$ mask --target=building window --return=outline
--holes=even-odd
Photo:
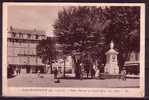
[[[20,41],[19,44],[21,46],[22,46]]]
[[[21,38],[21,33],[19,33],[19,38]]]
[[[23,38],[23,34],[21,33],[19,33],[19,38]]]
[[[40,36],[36,35],[36,39],[40,38],[38,37]]]
[[[16,37],[16,33],[12,32],[12,37]]]
[[[28,34],[28,38],[31,38],[31,34]]]
[[[26,55],[26,50],[24,50],[24,55]]]
[[[12,44],[13,46],[15,41],[13,40],[12,40]]]

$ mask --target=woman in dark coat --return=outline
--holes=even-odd
[[[91,78],[95,78],[95,71],[93,67],[91,70]]]
[[[54,72],[54,79],[58,79],[57,78],[58,71],[56,67],[53,72]]]

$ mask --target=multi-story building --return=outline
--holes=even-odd
[[[45,65],[43,64],[41,59],[37,56],[36,51],[36,47],[40,40],[45,39],[46,39],[46,36],[44,31],[37,30],[35,29],[31,30],[23,29],[19,29],[11,27],[10,28],[8,31],[8,42],[7,47],[8,47],[7,51],[8,53],[7,58],[8,68],[10,68],[14,70],[19,68],[20,70],[21,68],[21,73],[36,73],[39,69],[41,72],[45,72]]]

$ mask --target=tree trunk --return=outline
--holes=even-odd
[[[74,68],[75,72],[74,70],[75,74],[75,78],[79,78],[79,69],[78,60],[77,62],[76,58],[74,54],[72,57],[74,61]]]
[[[73,67],[74,65],[74,70],[75,76],[76,78],[76,60],[74,55],[72,55],[73,60],[74,64]]]
[[[64,57],[64,68],[63,72],[64,70],[63,75],[65,78],[65,69],[66,65],[65,67],[65,61],[66,59]]]
[[[50,73],[52,74],[53,73],[52,62],[50,60]]]

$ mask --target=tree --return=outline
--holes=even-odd
[[[81,7],[71,7],[67,9],[64,9],[58,13],[58,19],[55,21],[54,26],[54,32],[57,37],[58,41],[58,43],[62,45],[64,54],[71,54],[74,52],[72,51],[78,52],[83,55],[80,56],[82,56],[89,55],[92,61],[93,61],[98,58],[99,63],[105,63],[105,53],[109,48],[109,44],[112,39],[115,43],[115,47],[119,53],[118,57],[120,66],[123,66],[124,62],[128,56],[128,53],[133,50],[138,51],[139,51],[140,43],[139,45],[140,33],[140,8],[138,7],[127,7],[123,6],[119,7],[114,6],[110,7],[83,6]],[[74,58],[75,61],[75,55],[73,58]]]
[[[37,46],[36,51],[37,49],[37,56],[39,56],[42,60],[43,63],[46,64],[50,65],[51,71],[52,74],[52,62],[55,60],[56,56],[56,51],[55,42],[54,38],[48,37],[47,39],[41,40]]]
[[[63,53],[66,54],[71,54],[73,57],[75,62],[76,62],[76,58],[73,52],[81,53],[80,54],[81,57],[82,55],[81,54],[85,54],[90,56],[92,59],[96,59],[103,54],[103,48],[100,48],[104,46],[104,33],[101,32],[107,27],[110,22],[110,20],[107,20],[105,16],[104,15],[105,11],[103,8],[99,7],[88,7],[84,6],[82,7],[71,7],[68,9],[63,9],[63,11],[59,12],[58,15],[58,19],[55,21],[54,26],[54,32],[58,40],[58,43],[62,45],[63,47]]]
[[[140,8],[138,7],[131,7],[126,6],[122,7],[108,7],[106,15],[107,19],[111,19],[111,22],[109,26],[104,31],[106,34],[106,43],[109,43],[112,39],[116,45],[117,50],[119,51],[119,55],[118,57],[120,66],[122,66],[124,65],[124,61],[127,59],[130,52],[133,51],[139,52],[140,46]]]
[[[97,50],[97,46],[104,42],[102,37],[104,37],[102,30],[107,26],[110,21],[105,19],[105,17],[101,15],[105,12],[104,11],[101,7],[72,7],[68,9],[62,9],[64,10],[58,13],[58,18],[55,23],[54,26],[54,32],[58,39],[58,42],[63,45],[64,54],[65,53],[72,53],[72,51],[81,52],[81,53],[84,52],[91,51],[91,48],[96,48]],[[99,47],[98,49],[100,49]]]

